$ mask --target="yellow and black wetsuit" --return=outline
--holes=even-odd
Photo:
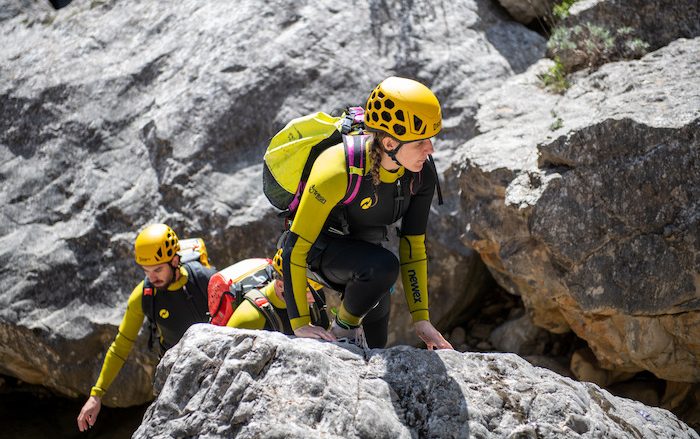
[[[208,318],[206,314],[207,308],[206,290],[202,293],[196,283],[207,285],[208,279],[214,274],[215,270],[201,266],[198,262],[188,262],[180,267],[180,278],[174,282],[165,290],[154,290],[154,307],[161,345],[166,349],[177,343],[189,326],[196,323],[207,322]],[[145,317],[143,308],[144,280],[134,288],[129,297],[126,311],[120,325],[116,338],[107,351],[100,374],[96,383],[92,388],[90,395],[102,397],[106,392],[123,366],[134,344]],[[191,294],[191,298],[186,297],[186,290]]]
[[[338,315],[340,321],[351,326],[363,325],[370,347],[382,347],[386,343],[390,298],[389,291],[398,276],[400,267],[407,302],[413,321],[428,320],[427,259],[424,240],[428,217],[436,183],[436,174],[427,164],[421,172],[413,173],[401,167],[394,173],[380,167],[380,185],[375,187],[368,172],[363,179],[358,193],[350,204],[338,206],[347,193],[348,177],[344,146],[339,144],[323,152],[315,161],[284,247],[283,258],[284,263],[285,295],[292,327],[296,329],[310,322],[304,292],[307,267],[318,273],[336,288],[345,293]],[[401,218],[400,264],[393,253],[381,246],[386,237],[386,227]],[[365,154],[366,169],[372,169],[367,148]]]

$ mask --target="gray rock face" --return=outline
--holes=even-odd
[[[138,230],[150,222],[168,222],[183,237],[202,236],[208,245],[214,263],[221,269],[243,258],[270,255],[282,225],[260,190],[262,154],[270,137],[291,118],[322,109],[329,111],[349,103],[363,103],[370,88],[390,74],[412,76],[430,85],[442,101],[445,118],[442,147],[445,152],[472,136],[477,96],[533,63],[544,54],[544,39],[510,20],[490,2],[466,0],[436,6],[429,2],[359,2],[348,8],[335,2],[283,1],[204,2],[189,0],[173,5],[149,1],[117,2],[75,2],[55,13],[46,2],[0,0],[0,156],[0,267],[0,371],[72,396],[87,392],[97,376],[102,357],[122,315],[129,292],[143,275],[133,263],[132,244]],[[105,402],[120,405],[142,403],[150,394],[148,372],[156,362],[140,346]],[[432,254],[441,263],[431,266],[431,276],[444,286],[434,297],[457,295],[475,260],[474,254],[462,248],[453,256]],[[432,236],[435,253],[453,250],[454,232],[443,229]],[[393,324],[392,341],[408,341],[410,326]]]
[[[607,64],[594,74],[573,76],[573,86],[562,96],[548,94],[537,86],[536,75],[548,66],[544,63],[511,80],[502,87],[484,95],[477,125],[484,133],[465,144],[447,179],[461,188],[462,209],[470,214],[464,241],[478,250],[497,280],[515,294],[521,295],[536,324],[557,333],[572,329],[589,344],[605,368],[631,372],[647,370],[666,380],[700,382],[697,342],[700,314],[699,247],[700,144],[698,139],[700,112],[700,39],[680,40],[637,61]]]
[[[673,314],[699,310],[700,302],[695,282],[700,240],[696,232],[700,219],[700,129],[700,118],[680,128],[656,128],[627,119],[603,122],[541,147],[541,159],[546,168],[558,170],[562,177],[552,181],[538,201],[533,213],[531,228],[533,235],[549,248],[556,263],[569,272],[565,279],[576,302],[586,311],[600,311],[613,308],[627,314],[655,315],[661,310]],[[605,190],[615,187],[616,191]]]
[[[489,338],[490,342],[498,351],[514,353],[523,356],[543,354],[543,347],[549,340],[549,333],[541,328],[535,326],[528,315],[524,314],[519,318],[507,321],[496,328],[491,334]]]
[[[164,356],[156,376],[157,398],[149,408],[133,438],[200,437],[286,437],[400,438],[421,437],[457,438],[558,437],[620,437],[698,438],[697,434],[667,411],[613,396],[593,384],[580,383],[531,365],[513,354],[479,354],[450,351],[433,352],[406,347],[363,352],[354,346],[299,339],[290,339],[279,334],[197,325],[189,329],[182,342]]]

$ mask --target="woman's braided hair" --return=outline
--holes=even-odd
[[[381,182],[380,177],[380,169],[382,157],[381,153],[384,149],[381,141],[386,138],[391,138],[400,144],[402,143],[391,135],[385,132],[378,130],[367,130],[373,134],[372,142],[370,146],[370,158],[372,162],[372,166],[368,173],[372,176],[373,187],[376,193],[377,188]],[[414,178],[412,175],[410,185],[410,193],[414,196],[413,188]]]
[[[382,131],[374,130],[371,132],[374,134],[370,148],[370,157],[372,164],[370,171],[370,175],[372,176],[372,180],[374,187],[379,186],[380,182],[380,169],[382,157],[381,153],[383,150],[382,142],[384,138],[392,138],[392,136]]]

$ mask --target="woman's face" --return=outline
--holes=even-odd
[[[432,138],[406,143],[401,147],[396,155],[397,160],[408,170],[414,172],[418,172],[422,170],[423,166],[429,155],[434,152],[432,141]]]

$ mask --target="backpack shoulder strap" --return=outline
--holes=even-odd
[[[208,276],[203,265],[198,261],[200,260],[196,260],[184,264],[190,278],[194,282],[192,282],[203,296],[207,296],[208,278],[211,276]]]
[[[149,332],[148,347],[150,351],[153,347],[154,341],[157,337],[157,328],[155,314],[155,298],[156,290],[153,284],[145,277],[143,282],[142,301],[142,308],[143,312],[146,317],[149,324]]]
[[[347,217],[347,213],[346,206],[354,200],[358,193],[366,172],[365,147],[366,143],[370,136],[365,134],[346,135],[342,135],[343,141],[347,172],[348,176],[348,184],[344,198],[339,202],[342,206],[340,218],[342,233],[346,235],[350,233],[349,223]]]
[[[258,289],[255,288],[250,290],[244,295],[244,299],[251,303],[254,306],[262,313],[275,331],[279,332],[283,332],[283,324],[279,315],[275,312],[274,308],[265,295]]]
[[[207,305],[208,293],[208,277],[206,270],[199,261],[193,261],[183,264],[188,273],[188,282],[183,288],[188,300],[192,303],[197,313],[204,318],[208,318],[208,309]],[[187,284],[193,285],[198,293],[196,297],[192,296],[187,289]],[[201,306],[204,306],[205,311],[200,310]]]
[[[365,134],[357,135],[343,135],[343,141],[348,172],[348,185],[345,197],[342,202],[345,205],[350,204],[354,199],[359,191],[361,183],[366,171],[365,168],[366,164],[365,157],[365,145],[370,136]]]

